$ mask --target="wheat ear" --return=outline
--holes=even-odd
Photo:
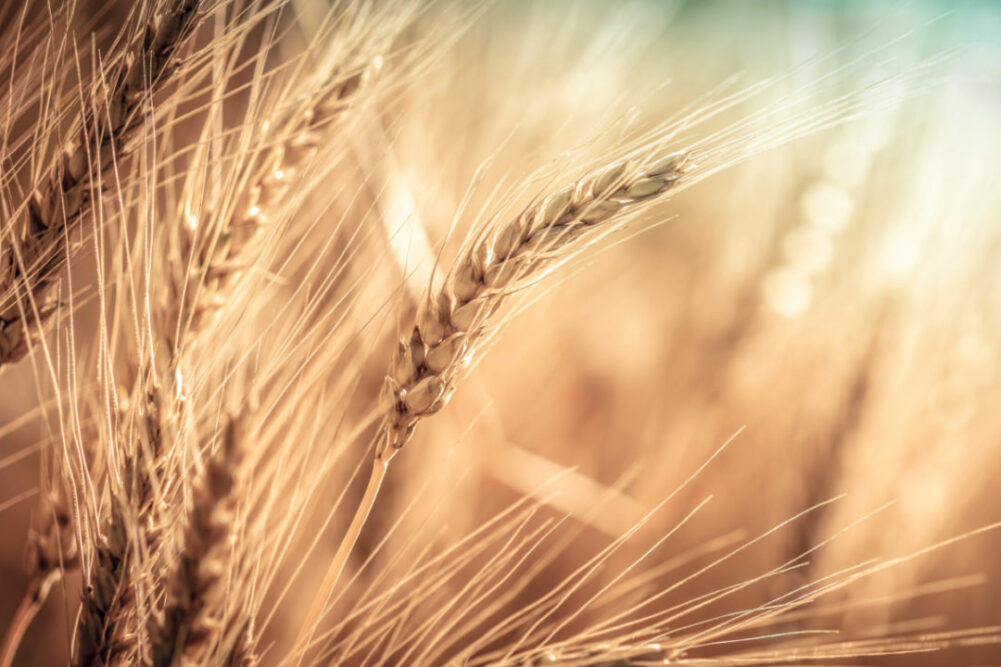
[[[110,177],[116,157],[121,154],[143,124],[151,107],[150,94],[163,87],[175,67],[177,50],[196,25],[201,0],[170,0],[127,48],[123,59],[105,74],[104,81],[68,139],[54,165],[29,197],[20,238],[1,260],[3,264],[0,276],[0,366],[22,359],[30,349],[33,326],[45,326],[56,309],[56,304],[46,302],[46,296],[62,261],[77,248],[67,244],[70,235],[90,208],[97,174]],[[4,233],[13,233],[13,220],[3,220]]]
[[[153,661],[154,667],[169,667],[181,663],[186,653],[195,651],[206,642],[210,634],[204,612],[221,580],[222,564],[225,559],[225,543],[234,514],[241,456],[236,431],[236,420],[229,419],[223,432],[221,445],[211,457],[194,484],[192,505],[188,513],[182,549],[175,566],[166,578],[168,601],[166,608],[151,630]],[[245,664],[251,661],[250,656],[244,655],[235,661]],[[242,650],[239,643],[230,650]]]
[[[187,312],[179,315],[190,318],[188,333],[195,334],[203,329],[213,314],[228,301],[226,296],[238,280],[254,246],[252,242],[267,222],[270,214],[281,206],[291,192],[294,174],[315,156],[319,148],[319,130],[343,112],[366,78],[366,71],[360,71],[324,88],[319,94],[306,95],[288,111],[262,124],[262,131],[286,138],[257,158],[248,169],[252,175],[229,216],[224,218],[218,239],[207,239],[197,252],[188,279],[200,282]],[[227,535],[227,522],[234,500],[232,493],[243,460],[231,421],[224,438],[224,445],[210,462],[195,489],[195,503],[188,517],[184,546],[177,568],[169,574],[166,584],[171,601],[153,630],[153,662],[158,667],[176,664],[201,638],[198,633],[199,618],[211,586],[219,579],[210,562],[219,558],[218,547]],[[243,665],[252,659],[238,641],[229,651],[236,662]],[[187,227],[189,249],[197,246],[193,228]],[[176,342],[173,353],[180,353],[181,341]],[[173,364],[180,363],[181,357],[174,357]]]
[[[90,206],[93,178],[91,165],[103,176],[111,171],[114,160],[141,127],[149,108],[149,95],[163,86],[176,65],[176,51],[196,26],[201,0],[173,0],[148,22],[139,39],[129,45],[123,58],[105,77],[106,85],[99,90],[65,145],[60,158],[29,199],[24,230],[16,250],[4,256],[5,270],[0,280],[0,291],[7,305],[0,314],[0,366],[23,358],[29,349],[30,328],[33,322],[43,325],[55,307],[42,301],[65,254],[75,249],[64,245],[69,232],[82,218]],[[76,557],[57,563],[47,556],[65,528],[59,521],[69,520],[68,514],[61,514],[47,532],[35,531],[29,538],[29,548],[35,557],[31,561],[30,603],[25,606],[25,628],[47,597],[52,584],[63,569],[80,563]],[[105,563],[105,574],[116,569],[126,546],[116,537],[98,547],[98,561]],[[28,304],[20,303],[14,296],[21,289],[33,295]],[[124,526],[113,518],[113,533],[119,533]],[[14,640],[10,656],[17,648]]]
[[[193,333],[203,329],[215,313],[228,302],[227,295],[249,261],[253,243],[270,218],[287,200],[300,170],[314,158],[320,149],[321,131],[346,110],[370,74],[363,69],[343,78],[331,77],[331,81],[318,92],[306,92],[286,110],[260,124],[258,133],[267,137],[271,147],[254,156],[248,168],[249,177],[243,187],[231,195],[235,202],[225,213],[214,234],[196,235],[197,230],[211,228],[211,210],[184,226],[185,251],[195,253],[187,279],[196,289],[186,290],[183,285],[173,285],[175,303],[179,303],[183,294],[188,294],[187,312],[178,313],[187,320]],[[173,346],[175,350],[181,347],[179,340]]]
[[[230,301],[245,267],[252,264],[261,251],[261,233],[270,220],[286,205],[299,171],[313,160],[320,150],[321,129],[335,120],[349,105],[368,75],[367,70],[363,69],[343,78],[333,77],[318,91],[313,90],[303,93],[292,105],[255,126],[255,135],[264,137],[263,143],[266,147],[251,154],[246,169],[248,177],[229,193],[230,205],[221,211],[205,211],[196,219],[189,215],[180,227],[183,263],[188,270],[182,280],[170,280],[170,297],[160,313],[164,325],[156,328],[166,340],[168,366],[158,370],[160,377],[172,379],[182,367],[186,340],[203,332],[220,309]],[[184,400],[173,402],[173,406],[185,406]]]
[[[689,158],[686,153],[674,153],[646,167],[619,162],[529,206],[517,219],[493,231],[461,256],[442,291],[425,303],[409,336],[400,341],[385,385],[389,407],[376,457],[387,461],[409,441],[418,421],[439,411],[448,402],[459,374],[479,343],[489,331],[490,317],[505,299],[546,268],[565,258],[572,243],[641,205],[662,196],[679,183]]]
[[[287,109],[262,124],[261,132],[285,138],[251,162],[247,187],[234,197],[236,203],[221,224],[218,235],[204,238],[200,246],[194,233],[199,227],[209,225],[210,213],[195,225],[186,227],[185,241],[189,251],[196,254],[187,278],[197,284],[187,310],[177,313],[189,321],[181,330],[194,335],[204,328],[213,314],[227,302],[226,296],[238,280],[254,246],[252,242],[264,227],[272,213],[280,207],[291,191],[295,173],[314,158],[320,147],[320,131],[335,120],[349,105],[371,73],[365,68],[339,80],[335,77],[318,92],[305,93]],[[204,601],[205,590],[197,572],[213,545],[225,536],[225,522],[218,522],[211,537],[199,531],[207,510],[196,505],[190,517],[184,552],[177,570],[171,574],[168,583],[173,600],[164,611],[163,618],[153,630],[154,665],[170,666],[182,658],[186,647],[198,639],[192,634]],[[230,445],[223,448],[228,460],[225,470],[231,475],[240,469],[242,456]],[[229,492],[214,497],[206,489],[222,491],[220,479],[195,492],[215,504],[221,503]],[[181,364],[183,344],[180,340],[171,342],[172,366]],[[207,473],[211,479],[222,473],[217,462],[212,462]],[[243,653],[240,665],[250,659],[239,642],[229,651]],[[193,293],[175,286],[175,294]]]
[[[164,85],[176,67],[176,53],[197,23],[202,0],[171,0],[148,22],[138,38],[128,45],[121,60],[104,74],[92,105],[85,111],[55,165],[29,198],[23,234],[12,252],[5,257],[5,271],[0,281],[0,290],[7,306],[0,314],[0,365],[18,360],[29,351],[32,326],[44,326],[55,307],[43,301],[63,259],[75,249],[66,245],[69,235],[91,207],[94,177],[111,175],[115,160],[142,126],[151,108],[150,95]],[[109,614],[121,594],[129,566],[129,518],[135,518],[131,508],[148,504],[149,480],[143,474],[143,464],[133,461],[126,472],[128,501],[117,496],[112,501],[112,515],[108,535],[99,537],[90,584],[85,592],[78,633],[78,664],[94,664],[110,646]],[[18,296],[23,292],[31,296],[26,305]],[[155,434],[150,439],[158,443],[160,438]]]
[[[122,489],[112,491],[109,525],[105,534],[97,536],[94,560],[89,583],[85,586],[82,605],[77,626],[77,666],[102,664],[108,656],[124,650],[119,637],[127,619],[125,600],[133,596],[135,583],[131,577],[136,566],[135,543],[154,543],[159,536],[147,530],[148,518],[153,511],[154,477],[162,467],[163,437],[159,389],[151,377],[146,377],[145,392],[138,426],[140,443],[136,451],[127,452],[122,477]]]
[[[505,299],[549,267],[565,259],[576,243],[591,232],[607,229],[609,224],[668,193],[684,178],[689,153],[677,152],[652,162],[626,161],[613,164],[529,205],[515,220],[490,231],[460,256],[444,288],[423,305],[409,337],[400,341],[386,381],[387,413],[380,431],[373,468],[364,496],[319,588],[296,644],[301,662],[377,496],[392,457],[408,442],[420,420],[441,410],[450,398],[456,381],[478,345],[488,334],[489,318]]]

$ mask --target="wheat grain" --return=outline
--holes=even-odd
[[[164,85],[176,68],[176,52],[197,25],[201,0],[175,0],[164,4],[139,35],[128,46],[120,63],[110,70],[91,107],[83,115],[55,166],[30,197],[25,228],[15,253],[9,254],[2,284],[4,294],[25,292],[30,295],[27,306],[19,299],[0,314],[0,365],[21,359],[30,349],[31,327],[44,326],[56,305],[43,302],[62,260],[75,249],[66,245],[69,234],[80,222],[92,203],[92,190],[96,175],[109,176],[116,160],[142,125],[150,109],[150,95]],[[147,389],[151,396],[142,419],[153,463],[130,458],[125,471],[125,494],[113,497],[109,533],[97,539],[95,562],[85,594],[78,630],[77,664],[93,664],[112,649],[113,638],[112,615],[123,594],[130,564],[128,555],[130,533],[143,527],[142,517],[150,505],[150,473],[162,448],[162,431],[159,421],[158,389],[154,383]]]
[[[78,554],[75,542],[72,538],[72,520],[68,506],[63,498],[57,492],[37,509],[35,521],[36,525],[30,531],[26,561],[27,569],[32,582],[30,587],[32,598],[39,602],[45,599],[55,579],[54,575],[64,568],[71,567],[78,563]]]

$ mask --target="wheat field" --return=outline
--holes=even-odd
[[[1001,6],[988,2],[598,0],[6,0],[0,12],[0,665],[759,665],[1001,665],[1001,421],[993,402],[1001,393],[1001,193],[993,166],[1001,144]]]

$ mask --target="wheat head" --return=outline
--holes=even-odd
[[[687,153],[678,152],[645,164],[627,161],[615,163],[530,205],[513,221],[499,227],[467,250],[456,263],[446,287],[424,304],[409,337],[399,341],[386,384],[389,407],[376,457],[386,461],[408,442],[420,420],[441,410],[450,398],[459,374],[490,326],[490,318],[504,300],[547,267],[563,259],[574,242],[669,192],[680,183],[690,158]]]

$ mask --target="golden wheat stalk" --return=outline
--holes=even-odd
[[[146,398],[140,426],[145,444],[138,456],[130,457],[124,471],[124,492],[113,493],[108,534],[97,538],[94,563],[85,592],[77,632],[77,665],[88,665],[105,660],[115,649],[117,611],[124,597],[132,594],[129,587],[134,531],[145,528],[143,518],[151,506],[152,478],[163,448],[163,430],[160,424],[159,386],[154,378],[147,378],[145,385]],[[163,84],[176,66],[175,55],[183,40],[192,33],[199,17],[200,0],[172,0],[147,25],[142,39],[133,45],[119,72],[105,91],[104,103],[91,118],[84,118],[82,134],[73,153],[84,166],[89,141],[100,145],[98,169],[102,174],[112,167],[116,154],[125,148],[131,135],[141,127],[149,107],[149,95]],[[32,226],[52,242],[47,248],[43,243],[31,257],[46,263],[31,287],[32,294],[42,294],[58,265],[59,241],[83,213],[90,179],[81,173],[74,177],[71,190],[80,202],[68,213],[48,221],[45,216],[32,214]],[[27,341],[26,331],[29,319],[21,322],[22,341]],[[65,179],[60,177],[59,185],[67,185]],[[19,263],[27,264],[23,255]],[[64,187],[61,195],[69,196]]]
[[[56,304],[47,300],[46,295],[64,261],[79,248],[68,240],[93,204],[99,181],[113,175],[114,165],[143,125],[151,109],[151,94],[162,88],[175,68],[177,51],[195,28],[202,0],[168,0],[127,46],[120,62],[103,73],[101,82],[48,173],[32,192],[19,220],[9,219],[3,222],[4,232],[13,236],[15,225],[23,225],[20,237],[2,258],[3,265],[0,277],[0,366],[17,361],[27,354],[33,343],[34,329],[44,327],[56,310]]]
[[[313,635],[378,494],[391,459],[408,442],[420,420],[441,410],[451,397],[455,383],[479,345],[488,335],[492,316],[507,298],[550,266],[565,260],[575,244],[591,232],[606,231],[605,227],[670,192],[683,179],[690,155],[679,151],[655,160],[618,161],[530,205],[515,220],[491,230],[466,250],[457,261],[444,288],[425,302],[409,337],[400,341],[385,383],[389,406],[380,433],[370,479],[357,511],[323,579],[296,644],[304,657]]]
[[[66,241],[92,205],[96,183],[111,174],[117,159],[141,128],[151,108],[150,95],[164,85],[176,67],[176,52],[198,23],[200,0],[174,0],[163,5],[131,42],[124,47],[122,56],[104,71],[99,88],[62,149],[59,159],[28,199],[21,237],[3,257],[5,265],[0,287],[6,305],[0,315],[0,365],[21,359],[30,348],[34,325],[44,325],[56,306],[45,302],[46,295],[64,259],[76,249]],[[23,618],[25,628],[47,596],[49,589],[63,568],[72,568],[78,561],[74,558],[57,559],[38,557],[30,564],[30,578]],[[51,551],[56,540],[60,542],[58,548],[67,553],[73,544],[64,539],[65,527],[58,516],[48,532],[34,532],[29,539],[30,552],[40,557]],[[8,636],[8,656],[11,661],[21,638]],[[14,234],[14,220],[6,220],[4,232]],[[117,561],[114,548],[104,560]],[[61,515],[68,522],[68,513]]]

